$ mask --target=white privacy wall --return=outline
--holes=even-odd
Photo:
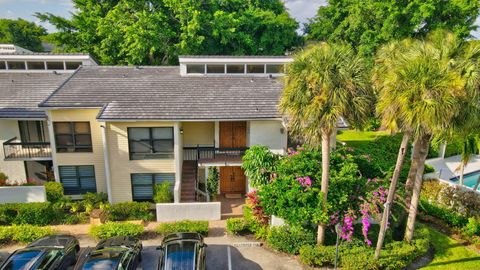
[[[0,204],[7,203],[17,203],[38,202],[46,202],[46,192],[44,186],[16,186],[14,187],[0,187]]]
[[[4,156],[3,143],[8,140],[14,137],[20,138],[18,123],[18,120],[0,120],[0,172],[2,172],[8,176],[10,181],[15,182],[22,183],[26,181],[26,176],[25,169],[23,161],[6,161]]]
[[[260,145],[264,145],[269,147],[272,151],[279,154],[284,154],[286,150],[287,146],[287,131],[283,124],[280,120],[266,120],[264,121],[250,121],[249,140],[249,146]]]

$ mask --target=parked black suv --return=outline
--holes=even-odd
[[[206,262],[205,258],[207,245],[203,241],[203,237],[197,233],[176,233],[166,236],[162,242],[161,246],[157,248],[160,252],[159,264],[158,265],[158,270],[179,270],[181,269],[204,270],[206,266]]]
[[[77,270],[136,270],[141,261],[141,257],[142,245],[140,240],[130,237],[115,237],[100,241],[94,249],[86,250],[80,257],[74,269]]]
[[[75,237],[68,235],[52,235],[34,241],[25,248],[17,250],[6,259],[0,266],[0,270],[60,270],[67,269],[68,267],[76,262],[77,255],[80,249],[78,241]]]

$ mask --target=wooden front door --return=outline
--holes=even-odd
[[[222,194],[229,193],[241,194],[245,194],[246,184],[246,178],[243,171],[241,167],[233,166],[225,166],[220,168],[220,190]]]
[[[246,138],[246,122],[220,122],[220,148],[242,148],[247,146]]]

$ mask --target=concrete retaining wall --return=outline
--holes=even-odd
[[[159,222],[174,221],[187,220],[221,220],[221,202],[196,202],[194,203],[166,203],[156,204],[156,208],[157,220]]]
[[[46,202],[46,192],[44,186],[15,186],[13,187],[0,187],[0,204],[5,203],[17,203],[38,202]]]

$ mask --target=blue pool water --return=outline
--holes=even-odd
[[[475,185],[480,175],[480,171],[475,171],[477,172],[474,172],[467,174],[464,175],[464,185],[468,187],[473,188]],[[452,182],[457,183],[459,182],[459,177],[455,177],[457,178],[452,178],[450,179]],[[480,186],[476,189],[479,191],[480,191]]]

